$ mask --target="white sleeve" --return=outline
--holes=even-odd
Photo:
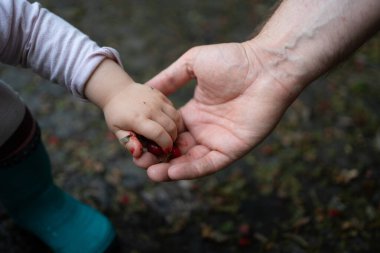
[[[84,97],[84,85],[98,65],[106,58],[110,58],[117,62],[122,66],[118,52],[114,49],[106,47],[100,47],[86,35],[59,17],[50,12],[37,3],[32,4],[24,0],[0,0],[0,60],[6,64],[19,65],[31,69],[45,78],[66,86],[71,93],[82,98]]]

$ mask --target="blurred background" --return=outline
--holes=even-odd
[[[107,128],[101,112],[94,106],[74,98],[63,88],[41,78],[30,71],[0,64],[0,76],[20,93],[38,120],[54,167],[54,176],[57,183],[77,198],[101,210],[113,221],[119,233],[123,252],[368,252],[380,252],[380,60],[380,38],[378,34],[341,65],[309,86],[290,108],[281,122],[269,138],[243,158],[219,173],[199,180],[164,183],[152,183],[143,170],[134,166],[128,153],[124,151]],[[197,45],[227,42],[241,42],[249,39],[270,14],[277,1],[254,0],[250,1],[236,0],[203,1],[191,0],[164,1],[144,0],[65,0],[41,0],[42,4],[77,27],[101,45],[114,47],[120,52],[125,68],[136,81],[144,83],[190,48]],[[26,253],[31,252],[49,252],[38,240],[15,226],[0,206],[0,252]],[[188,85],[171,97],[178,108],[192,96],[194,85]]]

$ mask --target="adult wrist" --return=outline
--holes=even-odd
[[[253,39],[246,42],[254,53],[254,57],[258,58],[256,60],[261,66],[261,75],[268,75],[283,86],[290,94],[291,97],[296,96],[310,83],[319,76],[320,69],[319,71],[317,64],[309,61],[308,56],[309,54],[306,50],[293,48],[293,49],[288,48],[287,42],[283,40],[270,38],[263,34],[257,36]]]

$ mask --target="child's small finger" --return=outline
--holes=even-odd
[[[135,133],[131,131],[117,130],[115,133],[115,134],[119,141],[122,146],[129,151],[132,155],[132,156],[137,158],[141,156],[142,154],[142,145],[136,136],[136,134]]]
[[[182,116],[180,109],[179,112],[178,110],[179,114],[177,121],[177,128],[178,134],[183,132],[187,130],[186,129]]]
[[[153,117],[151,119],[156,122],[164,128],[167,133],[171,136],[172,140],[175,140],[177,137],[178,130],[177,129],[176,123],[169,117],[165,114],[164,113],[160,113],[158,114],[157,114]]]
[[[168,152],[172,149],[173,143],[172,139],[168,132],[158,123],[152,120],[147,120],[143,122],[145,123],[139,125],[138,131],[137,133],[154,142],[161,147],[164,151],[164,152]]]
[[[168,105],[166,105],[162,107],[162,111],[169,117],[174,121],[177,127],[177,129],[182,129],[183,124],[182,119],[180,112],[173,107]]]

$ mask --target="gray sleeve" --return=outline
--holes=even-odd
[[[20,65],[26,68],[30,68],[43,77],[60,84],[66,86],[69,91],[75,95],[83,98],[84,85],[98,65],[106,58],[110,58],[122,65],[120,59],[118,52],[114,49],[106,47],[100,47],[86,35],[59,17],[50,12],[37,3],[32,4],[24,0],[0,0],[0,61],[7,64]]]

